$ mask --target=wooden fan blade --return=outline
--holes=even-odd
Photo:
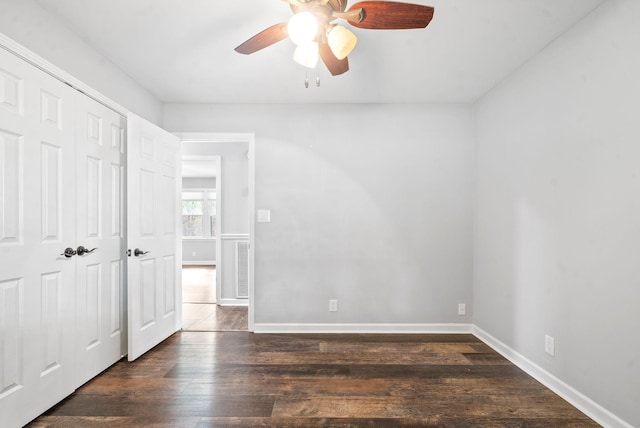
[[[327,42],[319,44],[319,54],[327,68],[333,76],[339,75],[344,73],[349,70],[348,58],[346,57],[341,60],[337,59],[331,50]]]
[[[432,18],[434,13],[434,7],[428,6],[390,1],[364,1],[352,5],[349,10],[354,10],[362,7],[364,13],[364,17],[360,22],[353,21],[349,21],[354,27],[369,29],[405,29],[424,28],[428,25]]]
[[[234,49],[239,53],[248,55],[274,44],[284,39],[288,36],[287,23],[280,23],[272,26],[255,35]]]

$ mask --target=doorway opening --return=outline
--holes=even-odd
[[[182,141],[183,157],[183,199],[182,203],[183,251],[182,290],[183,330],[196,331],[251,331],[253,274],[253,225],[254,188],[253,141],[253,134],[178,134]]]

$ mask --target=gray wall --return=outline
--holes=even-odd
[[[214,265],[217,263],[216,252],[216,239],[187,239],[182,239],[182,258],[183,264],[198,265]]]
[[[196,189],[200,190],[205,189],[215,189],[216,185],[216,177],[182,177],[182,186],[183,190],[192,189]]]
[[[640,425],[640,343],[638,339],[640,290],[640,30],[640,2],[629,0],[611,0],[562,37],[477,104],[478,175],[476,184],[474,323],[516,351],[636,427]],[[556,337],[556,357],[544,354],[544,334]]]
[[[142,117],[156,124],[161,124],[162,114],[162,105],[158,100],[107,59],[98,53],[59,21],[31,0],[1,0],[0,5],[0,32],[1,32],[91,87]]]
[[[165,129],[178,132],[256,132],[256,209],[271,209],[272,222],[256,224],[255,322],[262,323],[469,323],[472,315],[457,316],[457,302],[471,303],[472,230],[471,205],[473,141],[469,106],[387,105],[165,105]],[[328,313],[329,298],[339,299],[339,313]]]

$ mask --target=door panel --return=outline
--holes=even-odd
[[[124,298],[125,290],[123,266],[126,252],[124,230],[124,192],[125,144],[124,135],[126,127],[125,118],[87,97],[79,96],[76,111],[76,160],[78,201],[76,214],[77,245],[93,251],[76,257],[77,280],[76,285],[77,301],[78,343],[77,347],[78,355],[77,373],[78,384],[84,383],[121,358],[126,352],[126,332],[123,328],[125,307]]]
[[[128,200],[127,235],[131,254],[128,260],[128,346],[129,360],[133,360],[175,332],[181,325],[181,307],[175,303],[181,301],[181,248],[177,226],[180,218],[178,210],[181,193],[181,166],[180,143],[178,138],[130,113],[127,119],[129,149],[127,153]],[[136,249],[147,253],[135,255]]]
[[[22,426],[73,391],[75,319],[74,260],[60,255],[64,249],[75,245],[75,214],[67,210],[75,204],[74,164],[75,135],[73,114],[76,92],[0,48],[0,190],[0,257],[2,264],[0,271],[0,329],[0,427]]]

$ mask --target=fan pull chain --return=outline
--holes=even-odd
[[[304,85],[305,83],[305,88],[309,88],[310,82],[308,74],[308,72],[305,72],[305,80]],[[319,73],[318,73],[316,77],[315,82],[317,87],[320,87],[320,82],[321,84]]]

